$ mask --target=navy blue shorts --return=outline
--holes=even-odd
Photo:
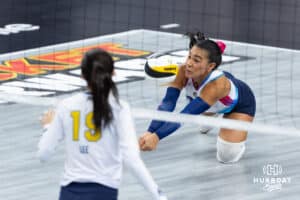
[[[242,81],[238,79],[237,79],[232,75],[229,73],[224,71],[225,76],[231,80],[238,89],[238,101],[234,108],[228,113],[225,113],[226,116],[226,114],[235,113],[242,113],[247,114],[253,117],[255,116],[256,108],[256,102],[255,97],[252,91],[248,85]]]
[[[59,195],[59,200],[117,200],[118,192],[118,190],[113,188],[108,187],[100,184],[94,183],[76,183],[74,182],[66,186],[61,187],[60,196]]]

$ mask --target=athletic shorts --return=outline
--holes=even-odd
[[[228,113],[225,113],[223,114],[227,115],[231,113],[242,113],[247,114],[253,117],[255,116],[256,108],[256,102],[255,97],[252,91],[248,85],[244,82],[240,80],[235,78],[234,76],[229,73],[224,71],[225,76],[231,80],[238,89],[238,101],[234,108]]]
[[[113,188],[96,183],[76,183],[74,182],[66,186],[62,186],[61,189],[60,193],[59,200],[117,200],[118,192],[118,190]]]

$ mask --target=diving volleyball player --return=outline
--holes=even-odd
[[[184,65],[181,66],[175,78],[170,84],[162,101],[157,110],[172,112],[175,109],[176,103],[182,89],[185,89],[187,98],[189,102],[180,113],[196,115],[204,113],[208,115],[223,114],[223,118],[252,122],[255,116],[256,104],[255,97],[249,86],[244,82],[236,78],[228,72],[217,69],[222,61],[222,54],[226,47],[224,43],[220,41],[216,42],[209,39],[205,38],[203,33],[188,33],[190,39],[189,50],[189,54]],[[231,163],[236,162],[241,159],[245,151],[245,143],[247,136],[247,131],[233,130],[221,128],[217,140],[217,152],[216,156],[219,161],[223,163]],[[141,150],[147,151],[156,149],[159,141],[176,131],[182,124],[178,123],[168,122],[153,120],[150,125],[146,133],[141,136],[139,142]]]

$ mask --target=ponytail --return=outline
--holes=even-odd
[[[113,117],[112,109],[109,102],[109,95],[111,91],[118,103],[118,93],[117,88],[115,84],[112,79],[113,68],[113,60],[111,56],[106,52],[100,49],[94,49],[88,52],[87,52],[83,60],[81,65],[83,77],[85,78],[88,83],[89,88],[91,89],[93,102],[93,119],[96,129],[98,129],[109,124],[112,121]]]
[[[190,40],[189,47],[190,50],[193,46],[196,46],[201,49],[205,49],[208,53],[208,58],[210,62],[214,62],[216,65],[214,69],[217,69],[218,67],[222,62],[222,55],[226,47],[225,43],[221,42],[223,41],[218,41],[216,42],[205,37],[203,33],[202,32],[198,32],[192,33],[194,32],[189,32],[186,34]]]
[[[199,32],[187,32],[185,35],[190,39],[189,48],[190,50],[197,42],[202,41],[206,39],[204,35],[204,33],[197,31]]]

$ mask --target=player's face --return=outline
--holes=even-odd
[[[193,46],[190,51],[186,61],[185,75],[187,79],[188,78],[199,79],[200,77],[202,78],[209,74],[215,66],[215,63],[210,63],[208,58],[208,54],[207,50],[196,47],[198,46]]]

